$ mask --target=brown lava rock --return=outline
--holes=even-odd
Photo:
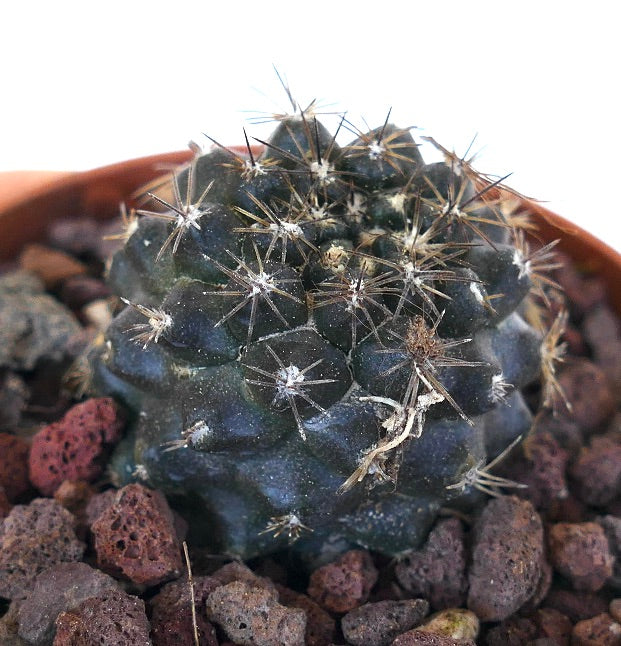
[[[429,610],[429,604],[424,598],[399,601],[382,601],[374,603],[367,603],[347,613],[341,620],[341,626],[344,636],[348,643],[358,646],[387,646],[399,635],[419,625]]]
[[[28,477],[28,461],[29,447],[27,442],[19,437],[6,433],[0,433],[0,487],[2,487],[9,501],[14,502],[18,497],[27,492],[30,488],[30,483]]]
[[[552,608],[541,608],[534,613],[533,617],[538,629],[538,636],[552,639],[555,644],[568,644],[572,630],[572,624],[568,617],[557,610]]]
[[[378,573],[368,552],[364,550],[350,550],[334,562],[321,567],[314,571],[311,575],[307,592],[309,596],[327,611],[337,613],[345,613],[350,611],[366,602],[373,586],[377,581]]]
[[[481,621],[500,621],[508,617],[528,601],[536,591],[541,576],[544,547],[543,526],[540,518],[530,502],[522,500],[514,496],[503,496],[489,501],[474,527],[474,541],[472,551],[472,562],[469,573],[468,608],[475,612]]]
[[[589,447],[583,447],[570,468],[570,475],[575,485],[575,490],[579,498],[584,502],[593,506],[604,506],[613,500],[621,492],[621,444],[610,437],[605,436],[592,436]]]
[[[54,623],[60,612],[73,608],[86,599],[108,591],[120,589],[118,583],[109,576],[83,563],[60,563],[40,573],[35,580],[33,589],[20,606],[18,611],[19,625],[18,635],[30,643],[41,645],[53,643],[55,628]]]
[[[410,593],[415,596],[421,596],[429,600],[432,608],[437,609],[461,606],[465,602],[467,585],[466,574],[466,552],[464,542],[464,533],[462,524],[456,517],[438,521],[430,533],[426,543],[422,549],[407,554],[396,565],[395,574],[400,584]]]
[[[537,625],[533,619],[514,615],[489,630],[486,636],[485,644],[488,646],[523,646],[536,638],[538,631]]]
[[[64,480],[80,480],[93,481],[102,474],[106,457],[112,445],[120,439],[123,421],[118,407],[110,397],[90,399],[73,406],[60,421],[49,425],[40,430],[33,439],[30,455],[30,481],[45,495],[52,495]]]
[[[30,244],[25,246],[19,258],[19,263],[22,269],[31,272],[39,277],[48,289],[52,289],[60,283],[70,277],[86,273],[87,269],[85,265],[68,254],[41,244]]]
[[[149,625],[143,601],[120,590],[111,590],[85,600],[71,610],[60,613],[56,621],[56,635],[52,646],[93,646],[101,644],[108,646],[151,646],[149,635]]]
[[[608,578],[612,575],[614,558],[610,551],[608,541],[602,527],[596,523],[590,522],[583,523],[558,523],[551,526],[548,532],[549,558],[555,570],[567,578],[576,590],[596,591],[602,588]]]
[[[571,642],[572,646],[621,646],[621,624],[617,623],[608,613],[603,613],[594,617],[578,622],[573,628]]]
[[[601,369],[588,359],[575,358],[566,363],[558,378],[558,382],[571,406],[571,412],[563,413],[574,420],[583,431],[592,432],[598,429],[613,415],[615,408],[615,401],[606,376]]]
[[[5,519],[0,522],[0,597],[12,599],[26,597],[32,588],[35,578],[44,570],[58,563],[80,561],[85,545],[75,535],[76,518],[53,499],[36,498],[28,505],[16,505]]]
[[[306,619],[304,611],[296,608],[287,608],[279,603],[277,592],[266,588],[257,588],[240,581],[235,581],[219,587],[210,594],[206,601],[207,617],[222,627],[228,638],[243,646],[304,646]]]
[[[151,626],[151,636],[154,646],[192,646],[194,642],[194,633],[189,583],[185,578],[165,584],[158,594],[149,601]],[[193,577],[194,600],[196,617],[200,646],[218,646],[214,627],[207,621],[204,610],[206,600],[210,593],[220,585],[218,581],[208,576]]]
[[[336,623],[334,619],[314,601],[306,595],[292,590],[281,585],[277,585],[277,589],[280,603],[290,608],[299,608],[305,612],[307,620],[305,634],[305,646],[326,646],[332,643],[335,638],[336,628]]]
[[[164,496],[160,492],[151,490],[139,484],[130,484],[116,492],[113,503],[102,512],[91,527],[98,567],[115,575],[126,577],[135,583],[150,586],[156,585],[169,579],[176,578],[182,572],[181,548],[175,530],[173,515]]]

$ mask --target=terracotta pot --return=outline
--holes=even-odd
[[[129,201],[137,188],[161,176],[166,170],[191,159],[191,151],[178,151],[123,162],[84,172],[44,172],[0,173],[0,262],[12,259],[25,243],[40,239],[51,222],[67,216],[89,216],[100,219],[118,215],[120,201]],[[572,257],[579,267],[590,273],[599,275],[605,283],[616,311],[621,315],[621,255],[600,240],[536,202],[523,200],[523,206],[533,214],[539,230],[538,237],[545,242],[561,239],[558,248]]]

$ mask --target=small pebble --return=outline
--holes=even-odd
[[[474,641],[478,635],[480,624],[479,620],[475,613],[463,608],[448,608],[434,614],[425,621],[418,629],[424,631],[446,636],[455,639],[469,639]]]
[[[265,588],[257,588],[240,581],[235,581],[217,588],[207,597],[206,606],[208,619],[220,625],[229,639],[242,646],[304,646],[306,619],[304,611],[296,608],[288,608],[280,604],[276,592]]]
[[[621,598],[612,599],[609,606],[609,612],[616,622],[621,622]]]
[[[501,621],[515,612],[531,598],[536,591],[541,575],[544,550],[543,526],[540,518],[530,502],[522,500],[514,496],[502,496],[488,502],[483,512],[476,522],[473,529],[474,539],[469,577],[468,608],[474,612],[481,621]]]
[[[419,625],[429,610],[429,604],[424,598],[399,601],[382,601],[374,603],[366,603],[343,616],[341,620],[341,627],[346,640],[355,646],[386,646],[392,643],[395,637]]]
[[[549,528],[548,535],[549,559],[555,570],[570,581],[575,590],[581,590],[595,592],[602,588],[608,578],[612,575],[614,558],[610,551],[609,545],[603,528],[598,524],[590,522],[582,523],[556,523]]]
[[[337,613],[346,613],[361,605],[367,601],[372,587],[377,581],[378,573],[368,552],[363,550],[351,550],[342,555],[337,561],[318,568],[311,575],[308,588],[308,595],[327,611]]]
[[[84,600],[73,609],[61,613],[56,620],[56,635],[52,646],[94,646],[98,645],[113,646],[152,646],[149,634],[149,622],[146,616],[144,602],[140,599],[119,590],[112,590]]]
[[[21,268],[34,274],[40,278],[47,289],[52,289],[70,277],[86,273],[87,269],[85,265],[66,253],[41,244],[28,244],[23,249],[19,258],[19,263]]]
[[[160,492],[151,490],[139,484],[130,484],[116,492],[112,504],[106,507],[91,526],[98,567],[114,576],[121,576],[141,585],[153,586],[179,576],[183,570],[181,555],[181,546],[176,533],[173,515],[164,496]]]
[[[578,622],[573,628],[571,639],[572,646],[621,646],[621,624],[617,623],[608,613],[603,613],[594,617]]]
[[[112,315],[109,303],[107,300],[98,299],[89,303],[82,308],[82,314],[87,323],[96,329],[102,331],[106,330],[112,320]]]

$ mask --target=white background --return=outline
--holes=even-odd
[[[621,145],[621,36],[614,2],[481,2],[339,2],[213,1],[207,2],[159,1],[44,2],[13,1],[0,8],[0,169],[85,169],[147,154],[183,148],[203,131],[225,144],[239,143],[248,117],[290,108],[272,66],[285,75],[297,100],[304,106],[314,98],[331,109],[346,110],[355,124],[379,125],[392,106],[392,119],[398,126],[419,126],[418,134],[429,135],[462,154],[476,134],[477,169],[492,174],[514,173],[507,183],[575,222],[621,251],[621,195],[618,156]],[[250,134],[266,137],[266,126],[249,125]]]

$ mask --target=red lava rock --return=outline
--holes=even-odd
[[[366,603],[343,616],[341,620],[341,626],[344,636],[348,643],[358,646],[387,646],[399,635],[418,626],[429,611],[429,603],[423,599],[412,599],[400,601],[382,601],[374,603]]]
[[[436,610],[460,606],[465,602],[467,585],[466,574],[466,556],[463,526],[456,517],[438,521],[430,534],[424,547],[420,550],[409,553],[395,566],[395,576],[404,589],[414,596],[421,596],[429,600],[432,608]]]
[[[572,646],[621,646],[621,624],[617,623],[608,613],[603,613],[594,617],[578,622],[573,628],[571,640]]]
[[[54,222],[50,226],[48,232],[48,239],[50,244],[72,255],[81,255],[87,253],[91,253],[97,248],[101,234],[101,224],[91,218],[85,217],[79,218],[64,218]]]
[[[487,646],[523,646],[536,638],[538,631],[537,626],[533,619],[523,617],[513,616],[488,631],[485,642]]]
[[[29,593],[38,574],[55,564],[81,560],[85,545],[77,539],[75,532],[76,518],[55,501],[50,499],[36,498],[28,505],[16,505],[0,524],[0,597],[15,599],[24,598]]]
[[[552,639],[554,644],[563,645],[568,645],[573,626],[568,617],[557,610],[552,608],[541,608],[534,613],[532,617],[536,624],[538,629],[538,636],[541,638],[547,638]]]
[[[218,581],[221,586],[236,581],[240,581],[252,587],[263,588],[269,589],[275,592],[276,586],[269,578],[259,576],[252,571],[248,566],[241,562],[237,561],[232,561],[227,563],[211,574],[212,578]]]
[[[151,636],[154,646],[182,646],[186,644],[190,646],[194,644],[194,633],[191,604],[191,595],[188,581],[184,578],[165,584],[160,591],[150,602]],[[221,584],[210,576],[193,577],[194,599],[196,622],[201,646],[218,646],[214,627],[206,619],[204,609],[206,600],[210,593]]]
[[[443,635],[422,631],[423,630],[414,629],[399,636],[392,642],[392,646],[476,646],[474,641],[467,639],[455,639]]]
[[[591,522],[583,523],[558,523],[551,526],[548,531],[549,559],[555,570],[567,578],[576,590],[596,591],[602,588],[608,578],[612,575],[614,558],[610,551],[609,545],[603,528],[598,524]]]
[[[568,415],[579,426],[582,431],[589,433],[598,429],[611,417],[615,409],[615,401],[608,380],[602,370],[589,360],[580,358],[576,358],[565,364],[558,377],[558,382],[566,397],[571,403],[571,412],[564,411],[563,415]]]
[[[561,500],[567,497],[568,491],[565,476],[565,471],[569,456],[568,452],[561,448],[552,434],[543,430],[539,430],[527,437],[523,446],[524,457],[514,459],[501,469],[502,475],[512,480],[526,485],[525,489],[518,490],[515,494],[528,500],[539,510],[546,510],[557,500]]]
[[[568,617],[572,623],[584,620],[607,611],[608,607],[607,602],[595,593],[580,591],[568,590],[560,588],[552,588],[546,597],[545,602],[546,607],[555,609]]]
[[[573,523],[580,522],[585,518],[586,512],[586,506],[583,502],[579,500],[570,492],[566,498],[553,500],[551,504],[546,511],[546,520],[549,522],[566,522]]]
[[[615,621],[621,622],[621,598],[611,600],[609,607],[609,612],[611,616],[615,619]]]
[[[206,603],[207,615],[210,620],[220,625],[229,639],[240,645],[265,646],[304,646],[304,639],[306,624],[306,617],[304,611],[296,608],[288,608],[278,603],[278,596],[275,590],[253,587],[241,581],[235,581],[217,588],[208,597]]]
[[[595,362],[607,376],[613,388],[613,392],[617,397],[618,403],[621,396],[621,333],[619,321],[614,312],[605,304],[601,304],[586,315],[582,324],[585,337],[592,348]]]
[[[27,442],[21,438],[7,433],[0,433],[0,487],[2,487],[9,501],[13,502],[21,495],[27,492],[30,488],[30,483],[28,477],[28,462],[29,446]]]
[[[60,292],[60,300],[73,310],[77,310],[91,302],[96,300],[108,298],[111,294],[110,290],[102,280],[90,276],[82,275],[77,275],[69,278],[63,282]]]
[[[544,550],[543,526],[539,516],[530,503],[513,496],[503,496],[489,501],[473,527],[474,539],[472,551],[472,562],[469,573],[469,589],[467,605],[482,621],[502,621],[523,606],[535,593],[542,574],[542,565]]]
[[[106,509],[112,505],[115,499],[118,490],[114,489],[107,489],[92,496],[85,506],[85,517],[87,526],[90,528],[92,525]]]
[[[575,485],[575,491],[579,498],[586,503],[593,506],[604,506],[613,500],[621,490],[621,444],[610,437],[605,436],[592,436],[589,447],[583,447],[570,468],[569,473]]]
[[[18,611],[19,625],[18,635],[29,643],[36,644],[52,643],[55,627],[54,623],[60,612],[73,608],[86,599],[107,591],[120,589],[118,583],[109,576],[83,563],[59,563],[39,574],[35,580],[32,591],[20,606]]]
[[[85,265],[64,252],[39,244],[28,244],[23,249],[19,259],[20,267],[24,270],[31,272],[40,278],[47,289],[52,289],[60,283],[72,276],[86,273],[87,269]]]
[[[290,608],[298,608],[304,611],[306,615],[306,619],[305,642],[306,646],[328,646],[335,639],[336,633],[336,623],[334,619],[314,601],[305,594],[298,593],[282,585],[277,585],[277,589],[280,603]]]
[[[344,554],[336,561],[319,568],[311,574],[307,594],[322,607],[330,612],[339,613],[346,613],[366,602],[373,586],[377,581],[378,573],[368,552],[363,550],[350,550]]]
[[[130,484],[118,491],[112,504],[103,511],[91,527],[98,566],[116,576],[122,576],[138,584],[153,586],[178,576],[182,572],[181,548],[175,531],[173,515],[164,496],[160,492],[151,490],[139,484]]]
[[[546,597],[551,587],[554,573],[551,565],[544,559],[541,564],[541,576],[537,585],[537,587],[531,598],[520,608],[520,613],[525,616],[529,615],[535,611]]]
[[[90,399],[73,406],[60,421],[46,426],[34,436],[30,453],[30,481],[45,495],[52,495],[64,480],[81,480],[92,481],[99,477],[103,471],[105,459],[112,445],[120,439],[122,429],[124,424],[118,407],[111,398],[103,397]]]
[[[556,414],[552,411],[541,411],[536,417],[533,423],[533,433],[550,433],[562,449],[567,450],[571,456],[577,453],[584,443],[584,437],[582,432],[576,423],[572,420],[571,415],[562,415]]]
[[[564,254],[555,250],[555,262],[558,262],[560,266],[555,272],[555,279],[562,287],[568,300],[579,314],[583,314],[606,300],[606,288],[598,278],[585,277],[581,272],[577,270],[574,264],[570,258]]]
[[[56,635],[52,646],[93,646],[101,644],[108,646],[151,646],[149,635],[149,625],[143,601],[120,590],[111,590],[85,600],[71,610],[60,613],[56,621]]]

